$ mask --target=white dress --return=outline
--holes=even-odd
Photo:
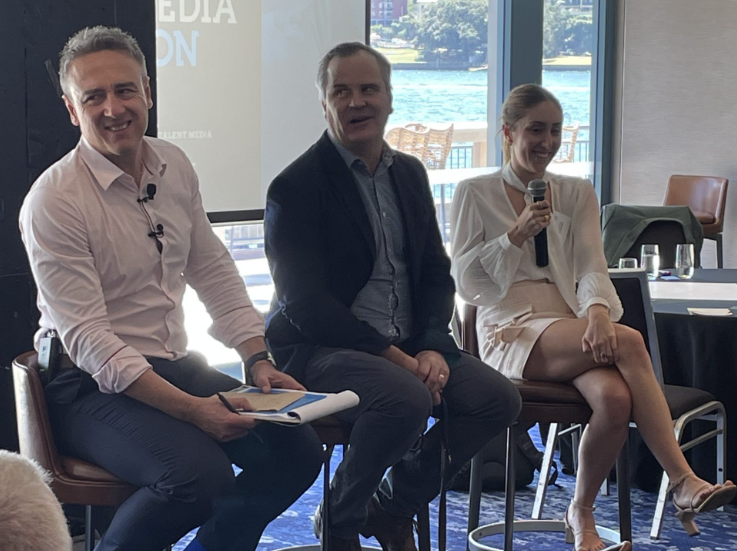
[[[518,217],[505,189],[504,182],[524,192],[527,205],[532,200],[523,185],[508,163],[501,171],[459,182],[455,193],[451,215],[451,242],[452,272],[460,298],[477,306],[477,330],[482,359],[510,378],[521,379],[526,361],[537,339],[550,324],[565,318],[585,318],[590,305],[601,304],[608,307],[611,321],[618,321],[623,313],[621,302],[609,277],[601,239],[598,202],[593,186],[589,180],[546,173],[543,179],[549,184],[554,219],[547,229],[549,266],[542,268],[535,265],[534,239],[528,239],[520,249],[509,241],[507,233],[514,225]]]

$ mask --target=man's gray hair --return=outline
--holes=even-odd
[[[319,64],[316,82],[321,102],[325,99],[327,90],[326,90],[328,78],[328,67],[332,59],[336,57],[345,58],[355,55],[362,51],[366,52],[373,56],[377,61],[385,86],[390,97],[392,96],[391,75],[391,64],[385,56],[371,47],[359,42],[346,42],[336,46],[327,53],[321,60]]]
[[[65,95],[69,97],[69,91],[68,73],[70,63],[79,57],[89,54],[107,50],[117,51],[126,54],[138,62],[142,69],[142,75],[147,76],[146,60],[135,38],[118,28],[101,26],[94,26],[85,28],[77,32],[68,40],[60,54],[60,64],[59,75],[61,87]]]

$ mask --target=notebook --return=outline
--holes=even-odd
[[[282,389],[272,389],[270,393],[264,394],[260,388],[246,385],[222,394],[227,398],[237,395],[245,395],[254,411],[239,411],[241,415],[248,416],[258,420],[293,425],[308,423],[315,420],[358,405],[359,401],[358,395],[351,391],[345,391],[338,393],[319,393]]]

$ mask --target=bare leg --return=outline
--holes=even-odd
[[[592,407],[592,415],[582,437],[579,452],[579,464],[574,501],[585,507],[592,507],[601,485],[613,466],[627,436],[632,404],[629,388],[615,367],[600,367],[589,370],[571,381]],[[570,524],[581,536],[575,545],[575,549],[598,550],[605,546],[596,534],[594,518],[591,513],[574,506],[569,509],[567,513]]]
[[[633,417],[646,443],[670,478],[675,480],[692,471],[678,445],[673,433],[673,424],[665,398],[655,377],[647,350],[639,332],[615,323],[620,358],[616,366],[631,394]],[[527,379],[557,382],[574,381],[580,376],[602,366],[594,361],[592,354],[583,352],[581,340],[588,323],[585,319],[556,321],[541,336],[532,351],[525,368],[524,375]],[[677,502],[687,502],[686,496],[691,496],[700,489],[702,494],[695,502],[702,500],[717,487],[701,488],[705,482],[691,475],[674,491]],[[601,453],[600,446],[607,445],[609,438],[607,433],[596,433],[590,436],[588,446],[593,452],[585,456],[586,461],[596,461],[595,456]],[[580,489],[582,498],[590,493],[591,488],[585,487]],[[595,470],[604,467],[603,463],[593,466]],[[595,413],[598,405],[589,402]],[[585,464],[584,457],[582,453],[580,464]],[[582,394],[585,385],[581,385]],[[592,472],[591,481],[595,478]]]

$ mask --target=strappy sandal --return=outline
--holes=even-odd
[[[694,501],[706,488],[714,486],[706,481],[692,494],[687,507],[683,507],[676,502],[675,495],[673,497],[673,502],[676,509],[676,515],[682,524],[684,529],[690,537],[701,534],[694,520],[696,514],[713,510],[730,503],[737,493],[737,487],[733,484],[727,485],[713,491],[697,506],[694,505]],[[695,473],[689,472],[670,482],[668,486],[668,491],[671,492],[681,485],[684,481],[690,477],[696,477]]]
[[[576,536],[582,536],[587,533],[596,535],[601,540],[598,532],[594,529],[585,529],[577,531],[570,524],[568,518],[568,510],[573,507],[585,512],[593,513],[596,507],[590,507],[580,504],[572,499],[569,506],[566,510],[564,518],[565,530],[565,541],[569,544],[574,544],[574,551],[590,551],[582,547],[575,547]],[[631,551],[632,546],[630,541],[624,541],[617,544],[612,545],[602,549],[601,551]]]

